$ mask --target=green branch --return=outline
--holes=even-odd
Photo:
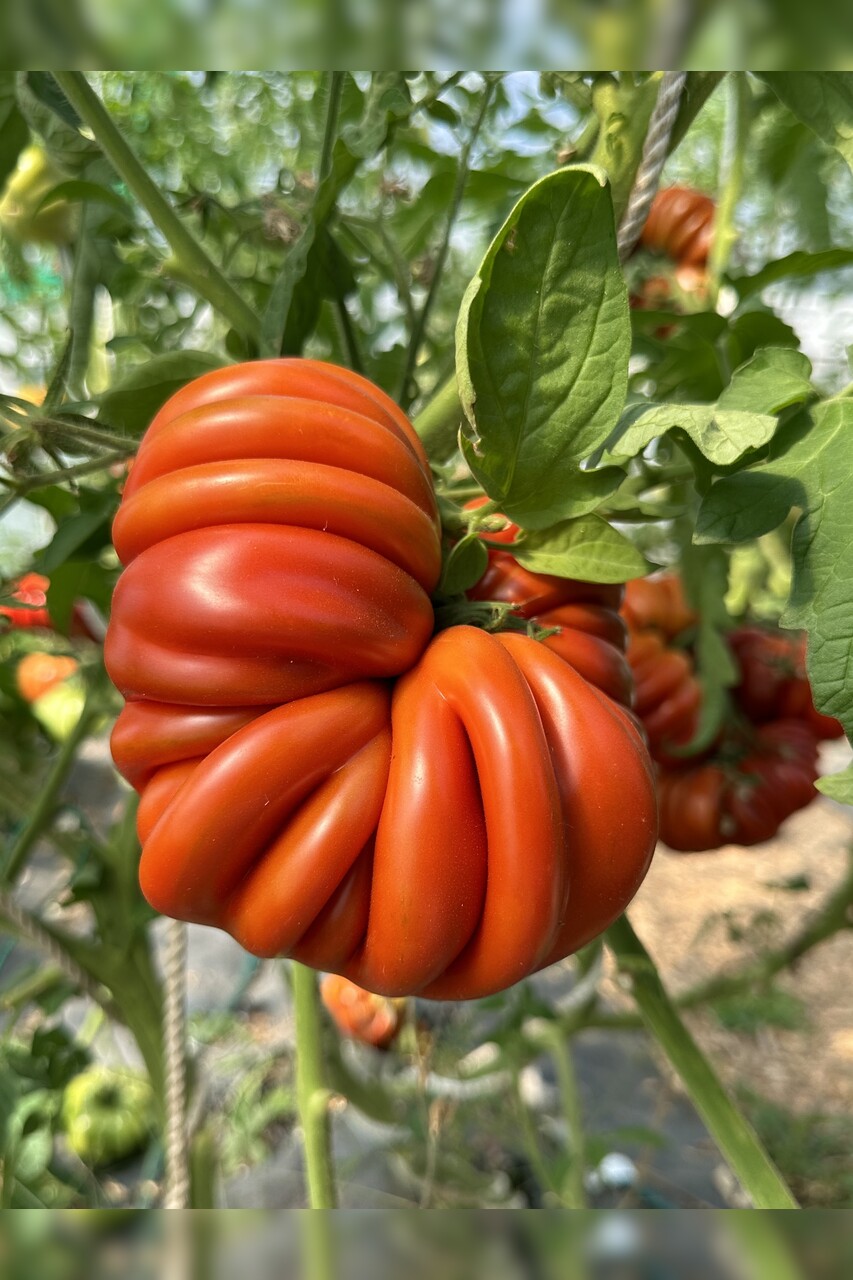
[[[302,1129],[309,1204],[312,1209],[330,1209],[336,1207],[336,1193],[330,1143],[328,1104],[329,1096],[324,1077],[319,1004],[315,971],[294,961],[291,968],[296,1028],[296,1086],[297,1108]]]
[[[627,982],[646,1025],[674,1068],[708,1130],[756,1208],[785,1209],[799,1207],[748,1122],[735,1106],[712,1067],[681,1020],[674,1004],[664,989],[654,963],[624,914],[607,932],[607,941],[616,958],[621,975]]]
[[[149,215],[168,243],[176,260],[181,279],[186,281],[219,312],[246,338],[258,343],[261,335],[260,319],[216,266],[163,195],[123,137],[83,74],[78,71],[54,71],[53,75],[63,93],[80,118],[91,130],[97,142],[117,173]]]
[[[425,335],[428,318],[436,297],[449,250],[451,233],[459,212],[469,172],[473,148],[483,123],[493,93],[494,85],[492,80],[487,80],[479,111],[460,157],[442,239],[437,252],[432,276],[426,298],[410,337],[405,365],[401,381],[399,401],[405,411],[418,393],[412,391],[412,381],[419,351]]]

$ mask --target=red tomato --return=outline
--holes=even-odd
[[[12,594],[13,598],[30,607],[18,609],[13,606],[0,606],[0,616],[5,616],[12,627],[23,629],[32,628],[50,628],[52,625],[46,605],[46,593],[49,586],[49,578],[37,573],[29,573],[22,576],[15,585]]]
[[[650,761],[633,718],[547,647],[529,637],[456,626],[434,637],[430,594],[440,575],[440,542],[435,501],[421,448],[407,421],[382,393],[354,375],[311,361],[283,360],[236,367],[200,378],[161,409],[141,446],[115,525],[116,544],[127,567],[116,591],[105,656],[112,676],[129,700],[112,733],[113,758],[140,793],[141,885],[152,906],[170,915],[222,927],[258,956],[289,955],[381,995],[461,999],[494,993],[587,943],[620,913],[642,880],[655,843],[656,809]],[[622,663],[618,588],[559,583],[539,581],[522,607],[569,612],[576,648],[608,646]]]

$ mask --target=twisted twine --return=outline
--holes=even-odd
[[[178,920],[169,920],[167,924],[164,963],[164,999],[163,1042],[164,1048],[166,1129],[165,1140],[166,1174],[163,1209],[186,1209],[189,1201],[189,1150],[187,1116],[186,1046],[187,1042],[186,1007],[186,926]]]
[[[89,997],[114,1018],[121,1020],[120,1010],[104,987],[90,976],[73,958],[35,915],[22,908],[7,889],[0,887],[0,914],[20,938],[29,943],[62,974],[72,986]]]
[[[657,99],[651,116],[640,163],[625,213],[618,232],[617,243],[620,261],[624,262],[635,246],[647,217],[659,183],[686,78],[686,72],[663,72]]]

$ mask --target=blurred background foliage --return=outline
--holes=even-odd
[[[458,302],[487,245],[522,192],[539,177],[574,160],[604,162],[623,201],[632,177],[620,160],[649,111],[655,85],[644,72],[359,72],[344,79],[332,169],[335,197],[328,205],[315,180],[323,144],[325,78],[316,72],[113,71],[93,73],[90,80],[143,166],[257,316],[270,315],[280,290],[292,290],[281,349],[344,363],[362,371],[415,412],[451,372]],[[127,459],[156,407],[179,385],[209,367],[258,353],[183,273],[161,232],[118,178],[45,72],[0,73],[0,399],[5,478],[16,482],[0,499],[0,580],[31,568],[49,577],[46,602],[57,629],[36,639],[26,629],[0,632],[0,812],[10,854],[1,874],[11,882],[32,851],[27,814],[52,811],[81,741],[104,732],[119,699],[102,683],[97,619],[106,615],[118,568],[109,533]],[[109,812],[100,824],[68,804],[51,830],[49,855],[64,867],[46,901],[35,949],[50,949],[51,928],[70,922],[71,965],[33,960],[2,972],[17,943],[0,952],[0,1011],[14,1031],[0,1050],[0,1141],[17,1172],[3,1194],[14,1204],[152,1203],[162,1170],[162,1145],[150,1139],[162,1093],[159,1034],[161,997],[151,916],[136,887],[132,807]],[[853,176],[843,156],[799,122],[760,78],[749,77],[743,175],[732,209],[735,238],[720,284],[717,311],[688,300],[675,342],[665,336],[672,314],[635,310],[634,388],[661,398],[715,401],[734,369],[761,346],[802,346],[814,361],[816,385],[831,392],[849,379],[844,341],[852,325]],[[522,1034],[523,1019],[546,1013],[535,997],[519,992],[500,1002],[488,1030],[508,1057],[510,1082],[465,1106],[417,1090],[431,1069],[451,1077],[483,1026],[467,1014],[418,1036],[410,1025],[384,1093],[359,1086],[351,1054],[329,1047],[338,1083],[378,1123],[393,1122],[392,1148],[415,1194],[446,1205],[523,1203],[545,1193],[558,1203],[573,1166],[563,1130],[546,1116],[539,1134],[527,1116],[522,1070],[533,1049]],[[221,1172],[231,1176],[267,1159],[294,1124],[292,1045],[253,1025],[239,999],[256,972],[251,966],[218,1012],[193,1019],[193,1046],[215,1062],[214,1120]],[[91,1147],[55,1146],[56,1135],[75,1131],[62,1102],[72,1081],[98,1069],[90,1050],[106,1023],[126,1024],[142,1053],[154,1102],[140,1080],[91,1078],[87,1106],[111,1113],[107,1141],[142,1156],[122,1182],[95,1178]],[[793,1127],[782,1113],[753,1098],[747,1104],[769,1147],[806,1200],[850,1204],[849,1128],[812,1117]],[[711,71],[690,82],[704,104],[668,164],[663,177],[719,195],[729,182],[733,145],[730,89]],[[791,579],[787,528],[735,552],[729,562],[727,605],[733,614],[777,618]],[[22,658],[36,650],[79,664],[39,719],[13,677]],[[719,1007],[719,1021],[748,1028],[797,1025],[801,1011],[793,999],[769,999],[763,988]],[[739,38],[731,6],[697,6],[691,37],[705,58]],[[627,37],[606,5],[573,9],[590,51],[616,54]],[[661,564],[677,559],[688,532],[664,516],[632,531],[638,545]],[[649,1129],[621,1135],[603,1129],[587,1134],[591,1166],[618,1143],[647,1151],[660,1139]],[[92,51],[125,39],[111,6],[92,3],[86,10]],[[159,5],[132,6],[136,53],[156,60]],[[80,984],[93,1002],[78,1034],[54,1025],[54,1016]],[[769,8],[755,1],[752,34],[737,50],[775,50]],[[750,281],[766,264],[797,250],[807,254],[801,273]],[[506,6],[500,36],[509,48],[525,25],[521,7]],[[671,463],[665,444],[650,452],[648,483]],[[230,9],[211,5],[214,38],[223,40]],[[75,11],[46,2],[27,16],[61,19]],[[349,60],[358,61],[359,34],[340,25]],[[799,53],[813,48],[822,24],[807,21]],[[93,621],[74,612],[81,599],[97,606]],[[568,36],[548,45],[549,54],[575,49]],[[302,256],[304,275],[288,278],[288,264]],[[464,12],[472,41],[482,17]],[[242,58],[245,19],[231,47]],[[844,57],[844,22],[834,52]],[[365,1074],[384,1075],[372,1058]]]

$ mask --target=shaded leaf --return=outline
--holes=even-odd
[[[460,396],[470,429],[463,428],[462,446],[468,464],[481,485],[511,519],[528,528],[543,528],[562,518],[590,510],[613,485],[613,477],[580,471],[580,464],[610,433],[625,397],[630,336],[626,289],[617,260],[612,207],[604,173],[581,166],[562,169],[534,184],[519,201],[491,245],[462,302],[457,325],[457,372]]]
[[[620,532],[598,515],[591,514],[563,522],[545,530],[526,533],[513,544],[513,556],[531,571],[595,582],[612,583],[624,582],[649,572],[650,566],[639,550]]]
[[[187,350],[178,352],[159,354],[124,374],[101,398],[98,416],[99,420],[118,430],[131,434],[139,434],[144,431],[160,407],[178,390],[188,382],[204,373],[221,367],[225,362],[218,356],[202,351]]]

